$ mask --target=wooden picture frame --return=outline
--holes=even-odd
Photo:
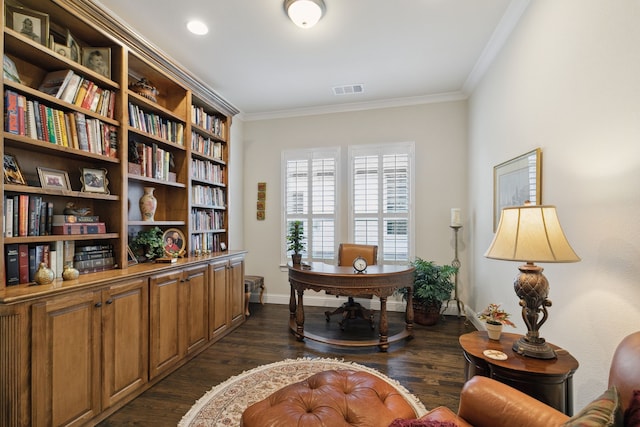
[[[183,256],[185,252],[186,242],[185,237],[181,230],[175,228],[172,228],[165,230],[162,237],[165,253],[169,257],[179,257]]]
[[[80,178],[82,183],[82,192],[96,193],[109,194],[107,174],[107,170],[103,168],[81,168],[81,174]]]
[[[38,174],[40,181],[41,187],[44,189],[48,189],[65,190],[70,191],[71,187],[68,174],[66,171],[60,170],[41,167],[37,167]]]
[[[6,5],[6,26],[21,34],[21,35],[42,45],[48,46],[49,28],[49,15],[41,12],[18,6],[10,5]]]
[[[133,265],[138,264],[138,262],[137,258],[129,245],[127,245],[127,261],[129,266]]]
[[[82,47],[82,65],[103,76],[110,79],[111,77],[111,48],[106,47]]]
[[[3,161],[4,173],[4,183],[8,184],[12,184],[27,185],[23,175],[16,158],[14,155],[5,153]]]
[[[496,231],[500,218],[501,213],[503,208],[522,205],[526,202],[530,202],[539,205],[541,204],[541,148],[536,149],[495,166],[494,169],[494,191],[493,230]]]

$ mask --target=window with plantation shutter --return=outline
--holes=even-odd
[[[350,165],[349,172],[351,180],[349,187],[350,193],[350,238],[353,243],[378,245],[379,261],[386,263],[404,263],[412,259],[414,243],[412,239],[413,181],[413,143],[375,145],[351,147],[349,155]]]
[[[333,262],[335,258],[337,218],[337,184],[339,148],[321,149],[287,151],[283,152],[283,190],[284,198],[282,230],[285,238],[291,222],[299,220],[303,223],[306,248],[302,254],[303,260]],[[290,259],[291,251],[287,251],[286,239],[284,240],[282,254],[282,259],[286,264]]]

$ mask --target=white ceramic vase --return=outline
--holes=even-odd
[[[157,200],[153,194],[155,189],[152,187],[144,187],[144,192],[143,196],[139,199],[139,205],[143,221],[154,221],[154,216],[156,211],[157,205]]]
[[[494,340],[500,340],[500,338],[503,326],[502,324],[496,324],[488,323],[487,321],[486,326],[487,330],[489,339]]]

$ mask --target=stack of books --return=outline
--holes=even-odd
[[[100,222],[98,216],[94,215],[88,215],[84,216],[76,215],[53,215],[52,228],[52,233],[55,235],[72,235],[95,234],[101,234],[106,233],[106,226],[104,222]]]
[[[76,245],[74,257],[74,267],[81,273],[89,273],[107,270],[115,268],[115,260],[113,248],[113,245],[109,244],[98,244],[94,245],[90,245],[80,246]]]

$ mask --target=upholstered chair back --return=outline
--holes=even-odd
[[[355,258],[359,256],[363,257],[367,262],[368,265],[373,265],[377,264],[377,259],[378,245],[367,245],[346,243],[342,243],[339,245],[338,258],[338,266],[348,266],[352,265]]]
[[[609,386],[615,385],[619,392],[620,396],[620,400],[624,411],[630,403],[633,391],[640,388],[640,331],[627,335],[617,347],[612,360],[609,375]]]

